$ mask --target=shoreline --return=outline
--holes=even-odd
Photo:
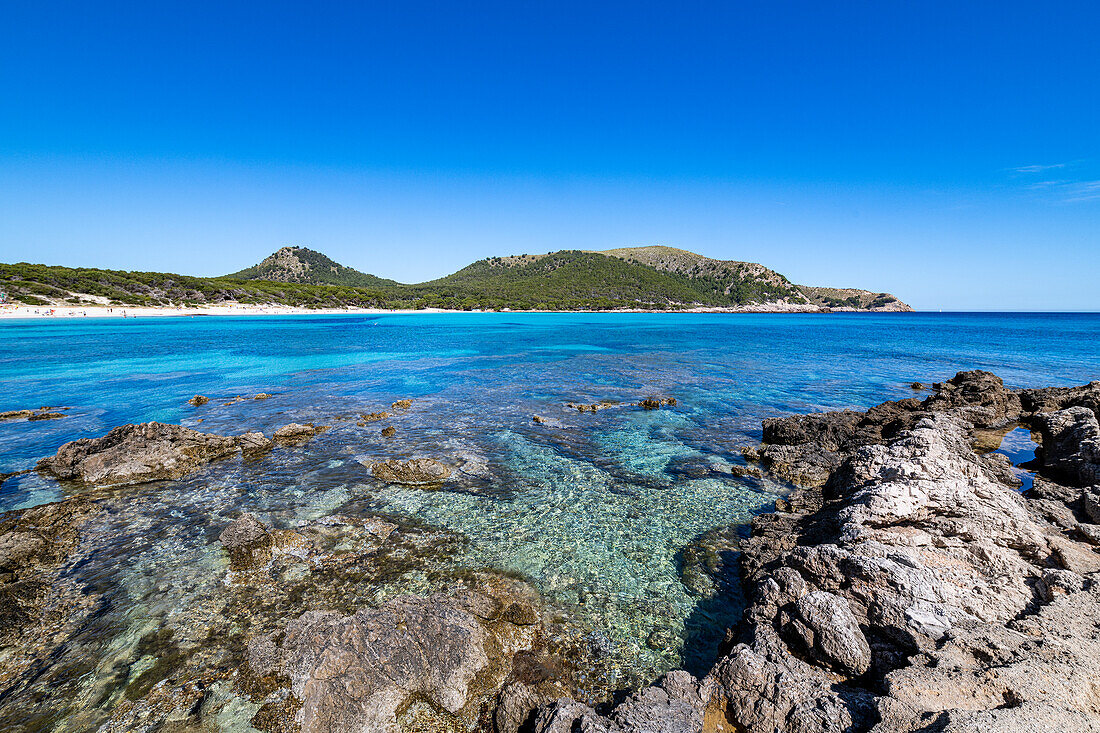
[[[546,310],[460,310],[435,308],[413,309],[325,308],[316,309],[290,306],[262,306],[234,304],[225,306],[183,307],[117,307],[95,306],[90,307],[10,305],[0,306],[0,320],[107,318],[189,317],[202,316],[219,317],[317,315],[392,315],[462,313],[532,313],[555,314],[583,313],[587,314],[606,313],[662,313],[673,314],[696,313],[757,314],[817,314],[826,315],[834,313],[899,313],[916,311],[884,310],[869,310],[849,308],[824,309],[816,307],[765,307],[722,308],[706,307],[678,309],[641,309],[577,310],[552,311]]]

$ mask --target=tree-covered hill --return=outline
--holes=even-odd
[[[288,246],[280,249],[253,267],[231,274],[225,277],[241,280],[263,280],[277,282],[358,287],[372,287],[397,285],[396,281],[382,278],[341,265],[323,254],[307,248]]]
[[[132,272],[26,264],[0,265],[0,291],[9,301],[32,305],[123,306],[200,306],[226,304],[283,305],[312,308],[347,307],[401,309],[441,308],[463,310],[574,310],[715,308],[808,309],[849,306],[858,309],[906,309],[892,296],[864,291],[800,288],[778,273],[756,264],[713,260],[678,249],[649,247],[599,252],[568,250],[548,254],[495,257],[479,261],[443,278],[409,286],[344,267],[321,254],[302,248],[283,248],[256,266],[230,276],[207,278],[165,273]]]

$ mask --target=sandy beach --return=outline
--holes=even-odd
[[[392,309],[340,308],[314,309],[288,306],[237,304],[219,306],[185,307],[115,307],[35,306],[6,304],[0,307],[0,319],[87,318],[191,317],[200,316],[268,316],[359,314],[469,313],[490,311],[467,311],[432,308],[420,309]],[[731,308],[703,307],[676,310],[624,309],[601,311],[501,311],[549,313],[559,312],[586,313],[608,312],[621,313],[817,313],[828,312],[816,306],[781,303],[771,303]],[[832,312],[857,311],[851,308],[835,308]]]

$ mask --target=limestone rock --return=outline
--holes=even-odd
[[[295,423],[290,423],[279,428],[273,434],[273,441],[280,443],[295,446],[301,445],[328,429],[330,426],[317,426],[312,423],[303,424]]]
[[[376,478],[391,483],[414,485],[438,484],[447,479],[451,473],[450,467],[433,459],[427,458],[415,458],[404,461],[393,459],[372,463],[370,467],[372,475]]]
[[[1064,479],[1078,486],[1100,484],[1100,424],[1095,413],[1086,407],[1076,406],[1052,413],[1043,413],[1034,417],[1034,425],[1043,438],[1036,453],[1044,471],[1056,478]]]
[[[101,437],[80,439],[61,446],[56,455],[42,459],[36,468],[61,479],[76,481],[91,485],[125,484],[183,477],[209,462],[235,453],[238,447],[238,438],[201,433],[182,426],[152,422],[118,427]]]

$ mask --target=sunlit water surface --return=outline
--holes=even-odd
[[[203,600],[226,573],[216,534],[233,518],[248,510],[275,527],[290,527],[333,514],[380,514],[441,529],[458,537],[446,561],[457,567],[492,568],[523,577],[608,656],[609,687],[641,684],[677,665],[704,672],[724,629],[740,612],[735,585],[716,580],[722,591],[713,597],[683,583],[684,548],[711,529],[745,524],[788,487],[730,474],[741,445],[757,441],[764,417],[825,409],[856,408],[914,395],[909,383],[944,380],[961,369],[991,369],[1012,386],[1066,385],[1100,379],[1100,315],[902,314],[764,315],[644,314],[421,314],[417,315],[37,321],[0,323],[0,411],[45,405],[71,407],[64,420],[0,423],[0,472],[18,471],[74,438],[97,436],[120,424],[158,419],[227,435],[308,420],[335,426],[302,448],[279,448],[259,462],[222,461],[186,479],[112,491],[110,519],[100,526],[102,550],[73,574],[111,599],[109,612],[89,634],[90,663],[76,672],[82,694],[102,705],[105,680],[127,663],[132,678],[150,658],[137,641],[162,626],[201,638]],[[457,469],[453,480],[437,491],[387,485],[372,479],[363,464],[380,457],[434,456]],[[64,499],[73,490],[29,473],[0,486],[0,511]],[[378,602],[395,593],[432,591],[431,576],[411,572],[363,602]],[[381,410],[399,398],[413,398],[413,407],[384,423],[357,424],[356,414]],[[678,405],[651,412],[631,406],[647,396],[675,396]],[[617,400],[622,406],[582,415],[564,404]],[[226,403],[236,395],[272,393],[269,400]],[[185,401],[197,392],[212,397],[209,405],[193,408]],[[382,438],[382,425],[395,426],[396,437]]]

